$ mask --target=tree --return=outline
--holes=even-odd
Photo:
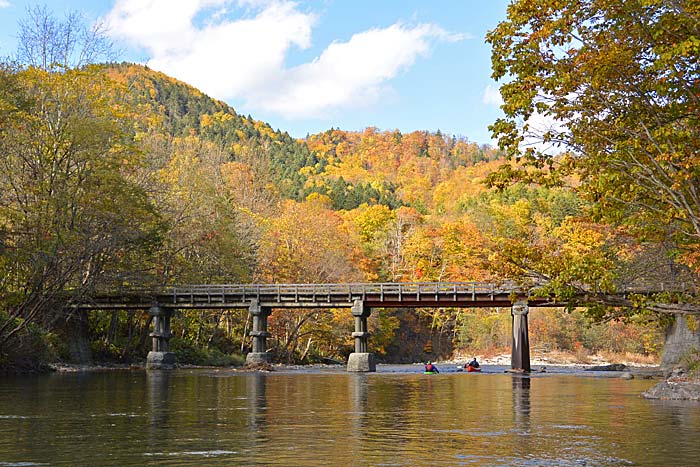
[[[136,267],[136,262],[125,265],[149,249],[158,236],[157,217],[142,189],[129,180],[127,174],[138,162],[138,154],[129,143],[129,138],[120,125],[127,123],[107,105],[103,96],[109,93],[109,84],[93,70],[52,73],[37,69],[29,69],[18,74],[25,107],[13,108],[0,133],[1,168],[0,173],[0,224],[4,233],[2,256],[8,260],[2,272],[3,278],[13,278],[3,284],[11,316],[21,317],[26,324],[39,316],[49,326],[56,317],[48,312],[61,310],[61,303],[68,288],[80,296],[106,280],[124,280],[122,273]],[[4,106],[10,107],[15,97],[0,95]],[[0,330],[2,341],[9,336]]]
[[[51,12],[44,6],[36,6],[27,10],[27,18],[19,23],[19,31],[17,57],[17,61],[25,65],[45,70],[78,68],[103,60],[109,60],[114,58],[112,43],[106,38],[104,26],[99,23],[87,28],[78,12],[72,12],[67,14],[64,21],[57,21]]]
[[[342,218],[337,214],[314,202],[299,203],[289,200],[280,203],[279,210],[272,218],[265,220],[266,229],[260,242],[255,280],[265,283],[327,283],[353,281],[359,279],[359,274],[352,261],[354,246],[348,232],[343,228]]]
[[[509,5],[507,18],[486,36],[492,47],[493,78],[508,80],[501,88],[505,116],[490,127],[501,147],[516,164],[506,165],[489,179],[491,186],[502,187],[514,180],[534,181],[553,185],[564,184],[567,176],[574,175],[581,181],[577,189],[591,204],[590,214],[596,219],[623,225],[641,240],[652,241],[670,238],[675,242],[679,261],[700,273],[700,65],[700,3],[689,0],[556,0],[534,2],[519,0]],[[552,122],[546,128],[536,128],[543,118]]]
[[[30,323],[39,322],[47,329],[61,328],[71,316],[84,331],[84,315],[65,309],[66,301],[87,296],[99,285],[124,282],[136,271],[142,272],[160,236],[160,222],[145,192],[132,176],[140,164],[139,152],[134,148],[128,116],[121,105],[109,105],[108,98],[121,92],[96,66],[68,69],[83,29],[74,19],[56,29],[44,10],[35,10],[31,17],[38,29],[31,36],[28,26],[24,26],[19,55],[29,61],[18,65],[5,64],[0,75],[0,156],[0,306],[0,361],[7,349]],[[85,65],[95,50],[87,46],[75,62]],[[87,347],[83,341],[78,351],[84,355]]]
[[[162,256],[162,262],[165,280],[177,283],[211,283],[244,282],[249,280],[254,255],[252,246],[258,234],[243,220],[245,206],[238,206],[239,200],[254,206],[256,193],[247,193],[244,183],[247,173],[238,173],[235,162],[226,164],[228,155],[217,145],[202,140],[196,136],[181,138],[166,139],[160,148],[153,140],[159,138],[149,134],[149,152],[155,160],[164,159],[164,163],[156,172],[160,189],[154,199],[169,225],[168,238]]]
[[[281,202],[277,213],[265,220],[266,230],[260,244],[255,280],[265,283],[320,283],[353,282],[359,279],[360,275],[352,261],[355,246],[339,215],[312,201],[301,203],[289,200]],[[350,313],[327,310],[290,310],[280,309],[274,311],[269,320],[269,329],[271,336],[271,344],[280,359],[290,361],[305,357],[312,348],[313,340],[325,339],[326,343],[338,340],[337,333],[330,332],[331,323],[350,328],[352,320]],[[306,339],[306,350],[300,350],[302,339]]]

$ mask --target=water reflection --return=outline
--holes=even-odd
[[[362,374],[358,374],[349,374],[350,382],[348,386],[350,390],[350,399],[352,402],[353,412],[356,414],[363,414],[366,412],[368,396],[367,381],[367,376]]]
[[[157,429],[166,425],[170,417],[172,412],[169,407],[170,391],[169,391],[171,371],[167,370],[148,370],[146,378],[148,401],[150,426]]]
[[[696,465],[700,455],[700,404],[650,402],[638,396],[655,382],[651,381],[565,376],[535,376],[449,373],[432,376],[404,373],[348,374],[340,372],[303,372],[247,373],[205,370],[180,370],[55,376],[12,381],[0,379],[0,465],[83,465],[156,466],[195,465],[199,467],[268,465],[320,467],[329,465],[376,466],[460,465],[479,466],[555,466]]]
[[[529,376],[514,375],[512,378],[512,390],[513,408],[514,422],[516,428],[525,432],[530,432],[530,413],[531,409],[530,394],[531,381]]]
[[[349,419],[352,426],[352,434],[357,440],[362,437],[364,429],[367,425],[367,408],[368,398],[367,375],[354,373],[347,376],[350,378],[348,386],[349,390],[349,398],[351,402],[351,413]]]
[[[148,412],[148,425],[147,432],[149,453],[159,452],[164,448],[163,444],[164,432],[172,414],[169,401],[171,396],[170,386],[171,370],[164,370],[155,369],[146,371],[146,385],[147,389],[146,393]]]
[[[247,376],[246,385],[246,398],[248,403],[249,415],[249,425],[260,440],[265,439],[264,432],[268,425],[267,416],[267,377],[266,373],[256,372]]]

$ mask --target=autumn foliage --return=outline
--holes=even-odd
[[[90,297],[97,292],[122,287],[199,283],[297,283],[515,280],[559,301],[588,293],[588,308],[543,310],[532,315],[533,345],[545,348],[658,352],[661,336],[657,309],[643,300],[614,303],[604,299],[630,284],[694,281],[697,264],[697,210],[683,201],[697,184],[697,137],[681,144],[697,132],[697,106],[667,106],[677,91],[697,103],[696,83],[623,61],[629,72],[657,91],[663,123],[652,127],[647,113],[605,112],[606,96],[630,91],[611,79],[622,69],[608,65],[629,58],[631,44],[601,34],[607,49],[572,48],[551,56],[528,44],[564,44],[560,38],[576,24],[590,34],[609,32],[583,14],[595,8],[591,2],[565,2],[542,9],[527,2],[514,2],[507,21],[490,34],[497,78],[512,73],[517,79],[503,87],[508,118],[494,125],[502,150],[441,132],[367,129],[357,132],[333,129],[298,140],[160,73],[129,63],[49,70],[8,64],[0,70],[0,146],[3,156],[0,195],[0,359],[23,332],[34,326],[66,336],[82,331],[98,357],[126,361],[144,356],[148,343],[149,317],[122,311],[91,315],[69,314],[78,324],[62,327],[60,311],[70,297]],[[384,359],[417,360],[447,356],[461,347],[473,352],[509,346],[509,310],[376,310],[370,317],[372,351]],[[269,321],[270,347],[280,362],[343,360],[352,349],[352,318],[346,310],[273,311]],[[225,356],[248,350],[250,321],[246,311],[211,311],[178,314],[174,327],[173,347],[184,361],[205,362],[207,352],[226,363]],[[577,123],[567,131],[543,134],[545,142],[563,141],[577,151],[554,155],[528,150],[518,153],[524,140],[515,122],[537,110]],[[663,30],[658,30],[657,63],[687,67],[690,61],[673,62],[676,55],[697,56],[696,42],[672,45]],[[619,6],[618,35],[639,34],[633,8]],[[565,98],[576,90],[588,98],[584,114]],[[549,108],[531,92],[532,79],[554,101]],[[687,36],[688,22],[679,22],[671,30]],[[666,302],[676,306],[686,298],[666,293]],[[653,181],[662,173],[668,175],[657,194]],[[52,350],[65,358],[68,351],[59,345]],[[582,3],[590,9],[581,12],[572,6]]]

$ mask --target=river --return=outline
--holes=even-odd
[[[613,376],[561,369],[525,377],[503,373],[503,367],[486,367],[482,374],[462,373],[445,367],[440,375],[424,375],[418,366],[379,366],[376,374],[348,374],[341,368],[279,369],[269,373],[251,373],[210,369],[180,369],[173,371],[118,370],[83,372],[61,372],[48,375],[0,379],[0,466],[478,466],[700,466],[700,403],[664,402],[646,400],[639,395],[656,381],[639,379],[625,380]]]

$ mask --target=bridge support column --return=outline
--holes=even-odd
[[[246,365],[250,365],[271,362],[271,355],[267,353],[266,340],[269,335],[267,331],[267,318],[271,313],[271,308],[260,306],[257,301],[252,301],[249,307],[249,311],[252,316],[253,323],[252,330],[249,335],[253,338],[253,347],[252,352],[248,353],[246,357]]]
[[[373,354],[368,352],[368,341],[370,334],[368,331],[367,319],[371,313],[371,309],[365,306],[363,301],[357,299],[352,306],[351,312],[355,320],[355,332],[352,333],[355,343],[355,352],[350,354],[348,360],[347,371],[352,372],[376,372],[376,365]]]
[[[512,341],[511,364],[511,370],[526,372],[531,372],[530,359],[528,324],[527,317],[529,309],[526,301],[520,301],[513,304],[511,312],[512,316]]]
[[[157,304],[150,308],[149,313],[153,318],[153,329],[150,335],[152,338],[152,349],[147,356],[146,369],[173,369],[176,360],[174,353],[170,352],[170,348],[169,341],[171,336],[170,323],[172,314],[171,310],[159,307]]]

